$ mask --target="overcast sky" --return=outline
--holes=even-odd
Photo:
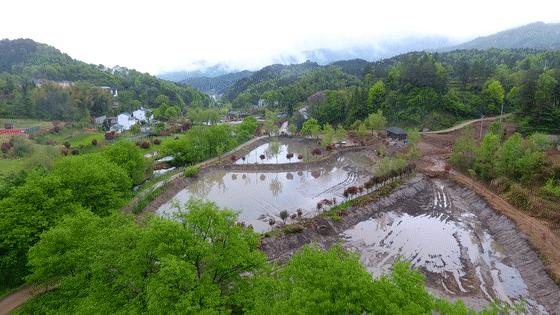
[[[347,0],[338,1],[284,0],[271,1],[261,0],[148,1],[98,0],[3,0],[1,5],[0,38],[29,38],[54,46],[77,59],[91,63],[111,66],[120,65],[155,74],[160,72],[187,68],[198,61],[204,60],[210,63],[228,62],[239,67],[254,68],[268,64],[277,55],[318,48],[344,48],[356,45],[374,44],[382,40],[421,35],[439,35],[458,40],[464,40],[537,21],[560,22],[560,0],[533,0],[529,1],[497,0],[440,1],[436,0],[403,0],[369,1]]]

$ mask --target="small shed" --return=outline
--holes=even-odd
[[[407,138],[407,134],[402,128],[394,127],[390,127],[386,129],[387,138],[388,137],[394,140],[406,140]]]

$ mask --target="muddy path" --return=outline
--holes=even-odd
[[[539,257],[531,247],[526,236],[507,217],[493,211],[481,196],[469,189],[447,180],[430,179],[424,176],[417,176],[391,194],[365,207],[353,208],[338,223],[318,217],[311,227],[298,234],[287,235],[274,239],[264,239],[262,247],[269,258],[283,262],[304,245],[314,242],[325,249],[338,242],[360,253],[362,262],[372,274],[377,275],[388,271],[397,257],[403,257],[409,261],[425,275],[428,288],[437,295],[452,299],[461,298],[470,307],[479,308],[496,298],[506,302],[522,300],[527,301],[529,313],[560,314],[560,290],[547,274]]]

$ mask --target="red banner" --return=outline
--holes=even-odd
[[[23,129],[0,129],[0,134],[24,134],[25,132],[25,130]]]

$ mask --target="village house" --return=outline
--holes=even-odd
[[[407,139],[407,134],[402,128],[394,127],[390,127],[386,129],[386,131],[387,137],[392,139],[393,140],[403,140],[403,141]]]

